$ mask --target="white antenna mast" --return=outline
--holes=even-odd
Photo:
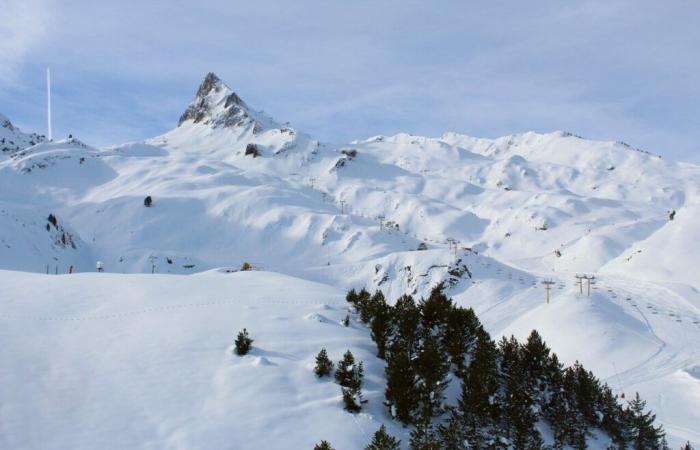
[[[50,70],[47,66],[46,72],[47,90],[47,122],[48,140],[52,142],[52,136],[51,113],[51,89],[50,74]]]

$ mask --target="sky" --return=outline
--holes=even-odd
[[[45,67],[51,66],[54,137],[72,134],[92,145],[103,146],[146,139],[173,128],[207,72],[215,72],[250,105],[323,141],[340,143],[376,135],[404,132],[435,137],[450,131],[481,137],[495,137],[523,132],[565,130],[591,139],[619,140],[670,159],[700,162],[700,3],[696,0],[516,1],[379,0],[211,1],[172,0],[103,2],[71,0],[0,0],[0,112],[25,131],[45,132]]]

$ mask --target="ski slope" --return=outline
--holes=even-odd
[[[0,154],[0,256],[2,343],[13,352],[3,356],[2,368],[10,367],[10,390],[3,393],[2,423],[9,423],[11,446],[42,447],[49,435],[72,448],[95,448],[101,435],[120,440],[124,447],[195,448],[203,441],[215,447],[240,435],[253,443],[292,434],[302,449],[325,437],[339,448],[359,448],[386,418],[380,404],[382,371],[365,331],[335,326],[344,314],[343,295],[348,288],[382,289],[391,301],[402,294],[426,295],[437,282],[447,281],[449,294],[460,304],[473,307],[494,337],[513,334],[522,339],[535,327],[566,364],[579,360],[621,393],[639,391],[664,425],[673,447],[687,440],[700,444],[700,354],[700,279],[697,275],[700,191],[700,166],[667,160],[619,142],[592,141],[565,132],[521,134],[486,140],[452,133],[433,138],[403,134],[373,137],[342,144],[321,142],[252,108],[213,74],[209,74],[174,129],[146,141],[98,149],[73,138],[46,142],[41,136],[22,133],[2,116],[1,138],[12,137],[14,148]],[[336,359],[352,341],[367,355],[369,408],[350,433],[335,387],[306,385],[307,360],[325,345]],[[272,353],[299,335],[304,342],[284,354],[262,354],[237,362],[226,352],[236,332],[244,326],[265,338]],[[273,386],[291,390],[254,407],[264,426],[231,423],[246,403],[233,396],[250,383],[250,399]],[[573,283],[578,272],[597,276],[590,299]],[[240,266],[245,260],[264,272],[224,274],[215,269]],[[313,419],[327,417],[331,433],[324,437],[310,432]],[[71,426],[84,420],[104,432],[94,435]],[[551,304],[545,304],[542,280],[554,280]],[[306,425],[278,424],[280,417],[307,417]],[[326,316],[325,329],[299,317]],[[97,260],[104,262],[107,274],[92,274]],[[38,433],[23,427],[31,417],[40,425]],[[71,395],[87,386],[84,397],[72,402]],[[71,277],[39,274],[66,274],[71,266],[80,274]],[[240,385],[227,375],[245,372]],[[251,382],[260,376],[270,381],[267,387]],[[98,415],[101,402],[115,403]],[[143,206],[147,194],[153,197],[153,207]],[[405,432],[391,425],[390,432],[403,437]],[[150,367],[161,356],[163,366]],[[313,288],[315,295],[296,294]],[[197,369],[187,362],[196,357]]]

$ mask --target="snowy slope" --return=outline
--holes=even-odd
[[[447,280],[450,294],[460,303],[473,307],[493,334],[524,336],[536,327],[567,364],[579,359],[621,391],[639,390],[667,428],[671,443],[686,439],[700,441],[696,426],[700,417],[692,405],[700,394],[697,380],[700,304],[697,245],[700,215],[700,166],[669,161],[621,143],[590,141],[565,132],[520,134],[496,139],[480,139],[451,133],[435,138],[408,135],[378,136],[341,145],[321,142],[252,108],[213,74],[208,74],[175,129],[144,142],[96,149],[75,140],[48,143],[26,138],[19,147],[0,158],[0,269],[65,273],[72,264],[80,272],[93,271],[97,260],[104,261],[107,272],[192,274],[219,267],[237,267],[245,261],[264,269],[324,285],[336,295],[351,287],[382,289],[390,300],[406,292],[424,296],[438,282]],[[598,276],[592,299],[581,295],[573,282],[577,271]],[[179,278],[132,276],[124,283],[155,283],[151,289]],[[546,306],[540,281],[548,277],[556,281],[552,303]],[[194,285],[214,274],[197,274],[181,282]],[[68,316],[67,302],[57,303],[56,314]],[[104,297],[96,306],[110,308],[115,299]],[[153,302],[166,302],[170,295],[153,295]],[[153,207],[143,207],[146,195],[153,196]],[[158,327],[170,327],[158,318],[151,323]],[[57,226],[48,222],[49,213],[57,218]],[[72,297],[58,285],[59,296]],[[77,278],[93,286],[93,278]],[[51,332],[65,333],[60,324]],[[379,420],[372,411],[367,420]]]

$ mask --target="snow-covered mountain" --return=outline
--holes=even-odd
[[[29,134],[23,133],[16,127],[4,116],[0,113],[0,159],[25,148],[45,141],[45,136],[36,134],[35,133]]]
[[[403,294],[426,295],[435,284],[446,280],[449,294],[460,304],[473,307],[492,334],[524,337],[535,327],[567,364],[579,360],[620,391],[640,391],[665,426],[673,443],[688,439],[700,442],[699,424],[700,371],[700,279],[693,269],[700,261],[700,166],[667,160],[618,142],[591,141],[565,132],[521,134],[494,139],[480,139],[452,133],[434,138],[409,135],[379,136],[343,144],[323,143],[250,107],[214,74],[208,74],[174,129],[146,141],[96,149],[75,139],[47,142],[41,136],[23,134],[0,116],[2,137],[13,146],[0,157],[0,269],[66,274],[71,265],[79,272],[91,272],[100,259],[108,272],[192,274],[220,267],[239,267],[245,261],[260,269],[326,285],[335,294],[355,286],[381,290],[392,300]],[[576,272],[597,276],[590,299],[574,284]],[[555,280],[551,303],[545,305],[541,279]],[[0,319],[8,323],[25,316],[18,308]],[[20,302],[21,287],[3,293],[14,302]],[[117,316],[134,308],[109,303]],[[38,277],[23,275],[17,278],[33,284]],[[133,295],[146,298],[138,281]],[[146,195],[154,199],[151,207],[143,205]],[[377,414],[365,420],[383,421]],[[72,316],[57,310],[50,315]],[[201,430],[182,439],[195,439]]]

